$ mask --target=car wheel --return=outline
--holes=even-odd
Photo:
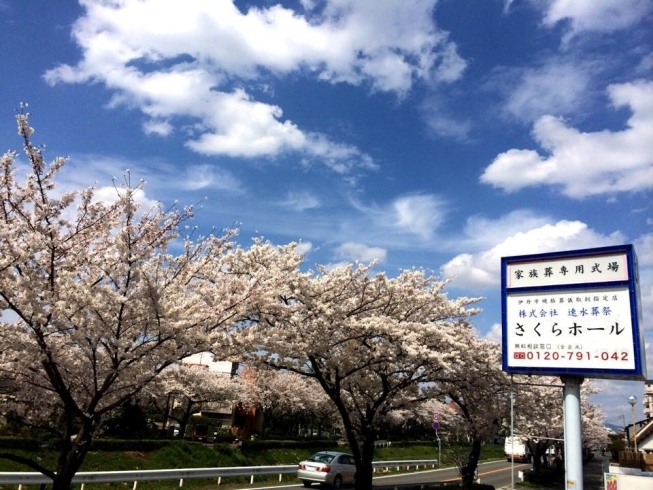
[[[302,481],[303,486],[309,488],[307,487],[311,487],[312,482],[308,481],[304,481],[306,480]]]
[[[337,489],[341,488],[342,484],[342,479],[340,475],[336,475],[333,481],[332,487]]]

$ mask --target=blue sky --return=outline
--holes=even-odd
[[[653,338],[653,0],[311,0],[279,1],[194,0],[0,1],[0,148],[20,149],[13,116],[20,102],[28,102],[37,143],[47,144],[46,157],[69,155],[64,186],[85,187],[97,181],[102,188],[126,173],[148,182],[144,199],[202,205],[195,221],[202,231],[239,225],[242,244],[259,235],[279,244],[301,240],[307,265],[379,260],[378,268],[393,276],[402,268],[420,267],[452,280],[448,294],[486,297],[475,323],[480,335],[500,340],[500,257],[633,243],[640,262],[642,305],[648,347]],[[603,393],[594,399],[604,405],[608,423],[630,422],[629,394],[642,399],[643,383],[600,381]]]

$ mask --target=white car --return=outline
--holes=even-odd
[[[339,488],[344,484],[350,484],[355,482],[356,468],[354,458],[349,454],[330,451],[322,451],[314,454],[306,460],[299,462],[297,475],[305,487],[310,487],[312,483],[316,483],[330,485],[335,488]]]

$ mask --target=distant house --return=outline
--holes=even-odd
[[[183,364],[205,369],[208,369],[213,372],[227,374],[234,376],[237,374],[239,363],[227,361],[215,361],[213,356],[214,355],[208,352],[195,354],[186,358],[182,362]]]
[[[215,361],[213,354],[206,352],[192,355],[182,361],[183,364],[192,368],[201,369],[206,369],[219,375],[227,375],[233,377],[237,374],[239,364],[235,362],[225,361]],[[193,415],[201,416],[214,419],[217,426],[226,427],[231,428],[234,424],[234,418],[236,410],[236,405],[231,403],[217,402],[203,402],[199,412]]]
[[[653,453],[653,418],[649,418],[644,426],[638,430],[638,432],[634,435],[634,439],[639,452]]]
[[[653,380],[647,380],[645,383],[645,388],[643,404],[644,406],[643,412],[646,419],[653,419]]]
[[[626,426],[626,435],[629,442],[637,447],[638,451],[643,452],[649,452],[653,453],[653,380],[647,380],[645,383],[645,390],[643,403],[644,407],[643,412],[646,418],[633,424]]]
[[[196,415],[214,419],[217,425],[231,430],[236,435],[240,437],[249,435],[260,431],[263,423],[263,414],[256,406],[240,403],[206,402],[202,404],[200,411]],[[213,355],[209,352],[196,354],[181,361],[186,365],[199,369],[207,369],[217,375],[242,376],[246,378],[250,375],[246,368],[239,373],[239,363],[227,361],[215,361]]]

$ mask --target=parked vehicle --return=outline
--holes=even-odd
[[[532,455],[526,443],[528,441],[524,437],[515,435],[514,437],[506,437],[505,440],[504,450],[507,461],[531,462]]]
[[[208,442],[209,432],[209,425],[199,424],[194,427],[192,433],[192,440],[204,442]]]
[[[354,483],[356,472],[355,462],[353,456],[345,453],[329,451],[324,451],[313,454],[306,460],[299,462],[297,475],[305,487],[310,487],[312,483],[316,483],[330,485],[335,488],[339,488],[344,484]]]

